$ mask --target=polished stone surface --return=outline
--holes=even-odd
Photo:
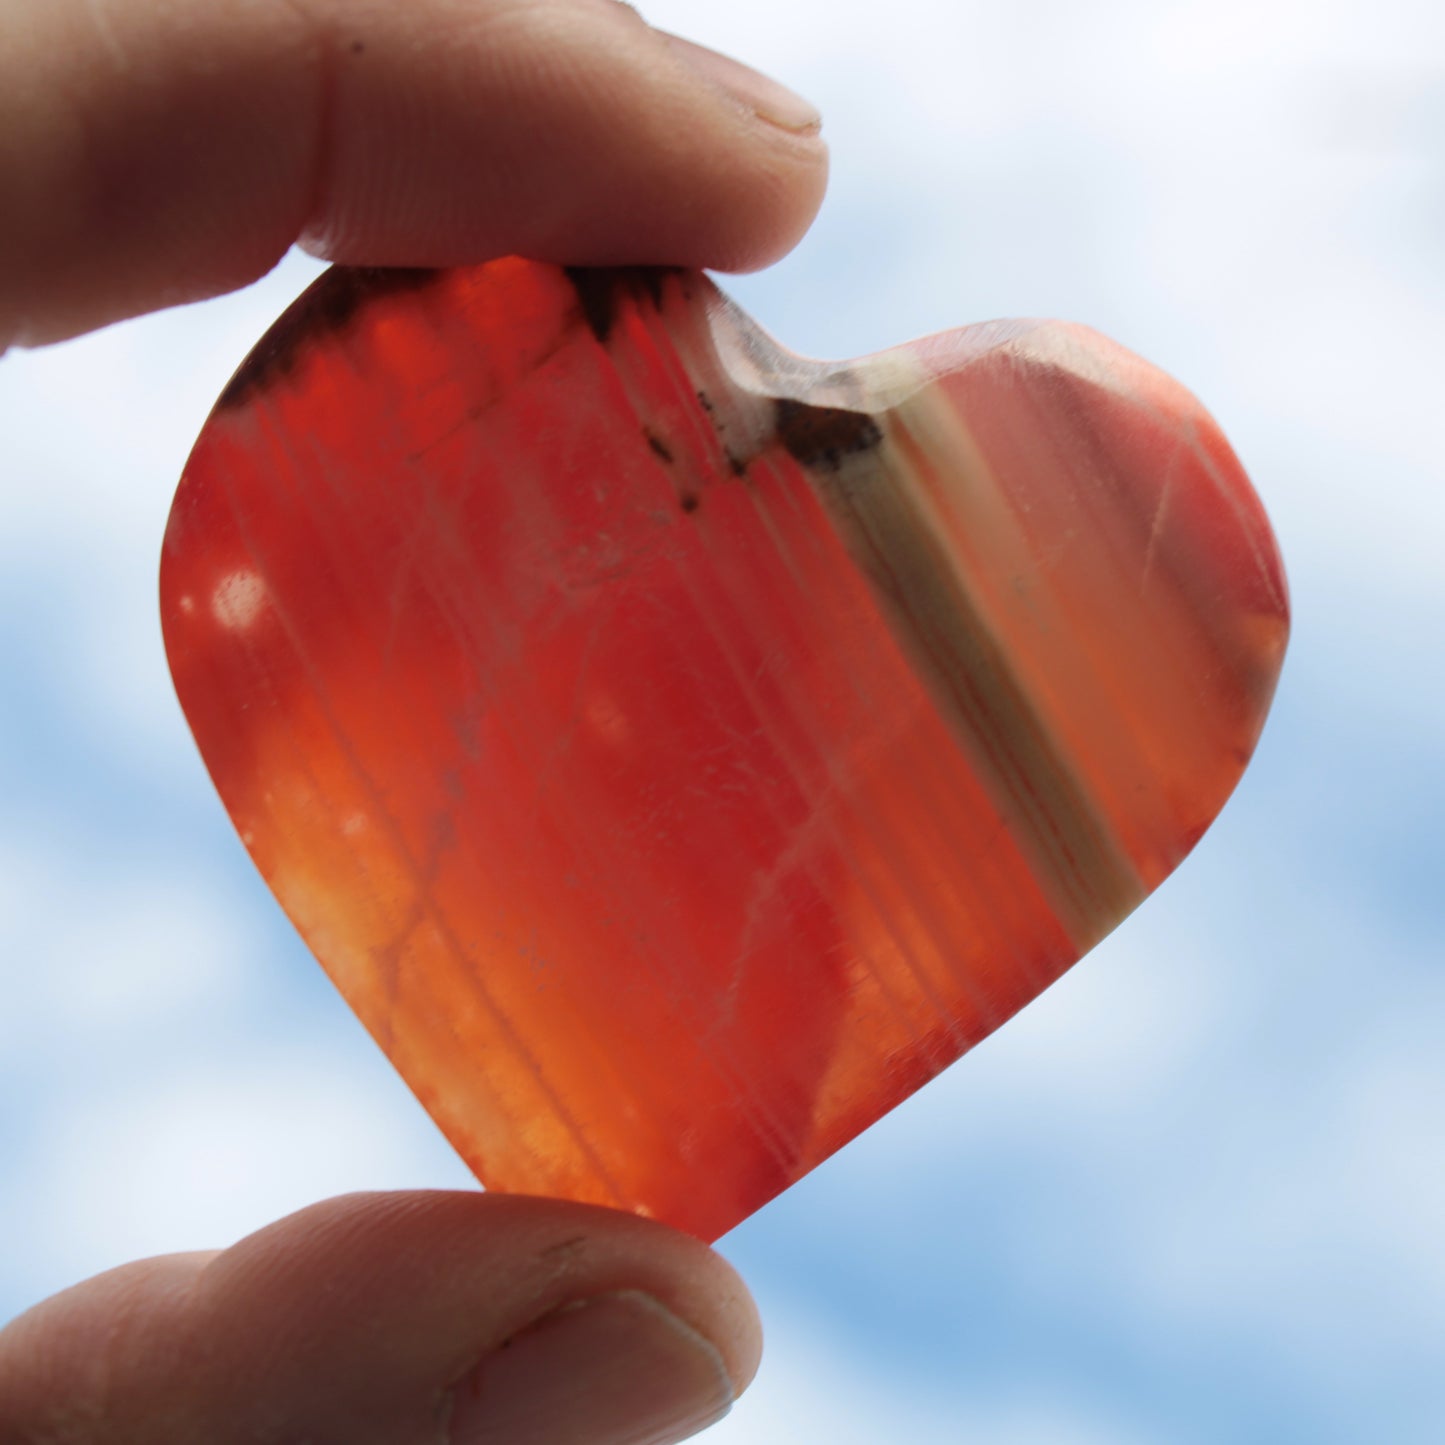
[[[163,625],[178,692],[214,780],[251,855],[315,954],[440,1125],[487,1186],[614,1203],[714,1238],[772,1197],[1010,1017],[1124,917],[1187,854],[1234,787],[1259,735],[1285,647],[1288,602],[1278,554],[1261,506],[1217,426],[1178,384],[1093,332],[1052,322],[972,326],[844,365],[787,354],[695,272],[572,271],[511,259],[451,273],[332,271],[290,310],[236,375],[198,441],[175,501],[162,564]]]

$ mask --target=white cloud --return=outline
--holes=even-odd
[[[1127,1225],[1130,1248],[1118,1261],[1143,1296],[1190,1325],[1218,1335],[1248,1335],[1297,1369],[1345,1368],[1373,1355],[1376,1368],[1387,1369],[1403,1343],[1438,1337],[1445,1312],[1445,1073],[1445,992],[1437,982],[1416,992],[1414,1018],[1380,1017],[1367,1006],[1358,1038],[1339,1041],[1328,1072],[1279,1058],[1272,1078],[1236,1083],[1227,1116],[1192,1111],[1188,1123],[1202,1127],[1190,1149],[1176,1148],[1144,1192]]]
[[[169,854],[150,860],[112,856],[99,874],[77,868],[75,860],[55,850],[56,839],[34,840],[0,834],[0,956],[13,963],[13,975],[7,982],[7,1005],[0,1017],[0,1058],[36,1066],[57,1047],[78,1056],[136,1048],[142,1041],[185,1028],[190,1022],[254,1007],[259,990],[253,981],[260,944],[253,921],[241,916],[202,871],[186,872]]]
[[[33,1293],[53,1289],[131,1258],[186,1249],[224,1246],[275,1218],[322,1198],[362,1188],[474,1187],[474,1182],[395,1075],[355,1027],[342,1021],[333,1031],[317,1025],[303,1041],[276,1042],[256,1027],[223,1031],[207,1056],[176,1060],[175,1067],[118,1078],[114,1091],[41,1114],[31,1146],[19,1155],[26,1177],[25,1198],[11,1203],[10,1237],[25,1239],[25,1257],[10,1264]]]
[[[831,1331],[820,1320],[765,1310],[768,1342],[758,1379],[728,1417],[705,1436],[710,1445],[872,1445],[895,1441],[916,1445],[1139,1445],[1157,1438],[1097,1399],[1072,1397],[1047,1377],[1019,1380],[978,1390],[949,1390],[924,1382],[903,1390],[887,1388],[874,1361],[858,1357],[846,1336]]]

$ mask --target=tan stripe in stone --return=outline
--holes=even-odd
[[[1021,829],[1017,841],[1067,932],[1082,951],[1097,942],[1141,901],[1146,891],[1131,862],[1114,839],[1105,820],[1031,704],[952,559],[919,489],[886,439],[889,419],[876,418],[883,432],[883,444],[836,456],[810,472],[843,540],[873,586],[894,634],[942,711],[1001,813]]]

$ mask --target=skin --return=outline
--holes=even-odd
[[[459,265],[513,252],[571,264],[658,262],[736,270],[759,268],[788,251],[810,223],[824,192],[827,161],[814,113],[752,73],[658,33],[616,0],[236,0],[221,5],[147,0],[0,0],[0,348],[53,341],[157,308],[219,294],[263,276],[292,245],[351,264]],[[719,1383],[734,1395],[752,1379],[761,1346],[756,1310],[730,1265],[697,1241],[632,1216],[561,1202],[466,1194],[405,1193],[347,1197],[304,1210],[223,1251],[162,1257],[118,1268],[45,1301],[0,1331],[0,1445],[154,1445],[307,1440],[315,1445],[662,1444],[697,1428]],[[559,1385],[596,1351],[565,1344],[575,1302],[586,1300],[616,1346],[610,1424],[581,1384],[574,1400]],[[659,1369],[699,1397],[693,1411],[657,1404]]]

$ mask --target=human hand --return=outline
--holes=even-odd
[[[49,342],[120,318],[241,287],[268,271],[293,243],[341,264],[460,265],[510,253],[569,264],[657,263],[745,271],[773,261],[796,243],[820,204],[827,168],[816,112],[804,101],[733,61],[651,29],[620,0],[230,0],[223,4],[123,0],[0,0],[0,346]]]
[[[158,6],[137,0],[0,0],[0,347],[59,339],[118,318],[232,289],[265,273],[295,241],[328,258],[356,264],[452,265],[514,252],[571,264],[651,262],[747,270],[782,255],[806,228],[823,193],[827,160],[809,107],[730,63],[654,32],[617,0],[250,0]],[[751,1379],[760,1346],[755,1309],[731,1267],[697,1241],[626,1214],[560,1202],[465,1194],[415,1193],[344,1198],[300,1212],[219,1253],[186,1254],[131,1264],[61,1293],[0,1331],[0,1445],[157,1445],[301,1440],[349,1445],[581,1445],[663,1445],[709,1423]]]

